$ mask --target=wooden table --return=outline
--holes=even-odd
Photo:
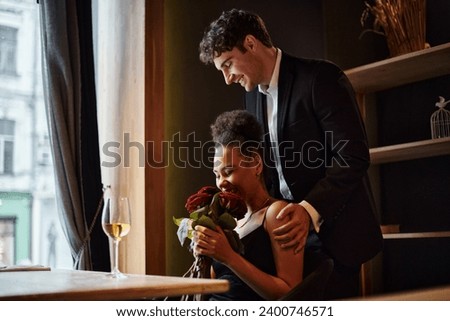
[[[0,300],[121,300],[129,300],[171,297],[175,297],[187,294],[196,294],[219,293],[228,291],[229,285],[226,280],[198,279],[164,276],[142,275],[133,275],[127,274],[128,278],[122,279],[114,279],[106,277],[107,273],[99,272],[71,270],[53,270],[46,271],[0,272]]]

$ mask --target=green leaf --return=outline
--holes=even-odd
[[[227,212],[226,212],[219,216],[218,221],[219,226],[220,226],[224,229],[228,229],[233,230],[237,225],[237,223],[235,219],[232,215]]]
[[[224,232],[227,238],[230,245],[233,249],[235,251],[241,254],[245,253],[244,252],[244,247],[240,238],[236,231],[232,230],[224,230]]]
[[[217,219],[221,213],[221,209],[219,199],[219,193],[216,193],[213,197],[210,206],[211,217]]]
[[[216,229],[216,225],[213,220],[209,217],[205,215],[203,215],[196,221],[198,225],[200,225],[211,229],[214,230]]]
[[[181,222],[186,218],[181,217],[183,218],[177,218],[173,217],[173,222],[178,226],[180,226]]]
[[[209,208],[209,206],[207,205],[190,213],[190,217],[192,220],[196,220],[200,218],[200,217],[208,212]]]

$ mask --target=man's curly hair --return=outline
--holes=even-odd
[[[242,10],[232,9],[231,10],[222,12],[221,16],[210,24],[205,31],[199,46],[200,57],[200,61],[206,64],[212,64],[214,59],[222,54],[223,52],[230,51],[235,47],[244,52],[246,51],[243,45],[246,35],[252,35],[267,47],[273,47],[271,38],[262,19],[256,14]]]
[[[219,115],[211,126],[211,131],[212,139],[216,145],[227,147],[239,147],[242,155],[252,157],[256,151],[261,156],[262,146],[262,138],[263,132],[261,124],[258,121],[255,116],[244,110],[234,110],[225,112]]]

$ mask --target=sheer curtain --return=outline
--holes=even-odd
[[[75,269],[105,271],[109,270],[109,249],[108,240],[102,231],[99,214],[94,220],[102,195],[95,90],[92,40],[91,1],[61,0],[40,0],[41,27],[44,92],[55,171],[57,201],[62,225],[72,251]]]

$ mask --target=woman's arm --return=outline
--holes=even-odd
[[[226,265],[240,278],[244,281],[255,291],[264,298],[268,300],[278,299],[289,291],[302,280],[303,268],[303,249],[300,254],[296,254],[291,250],[282,249],[280,245],[273,238],[273,234],[269,232],[277,273],[275,277],[260,270],[232,249],[227,240],[222,230],[219,227],[217,232],[201,226],[196,226],[196,238],[195,253],[210,256]],[[277,220],[276,215],[286,204],[285,202],[277,201],[270,206],[266,215],[266,230],[271,231],[275,228],[285,223],[288,219]],[[306,242],[306,233],[303,241]]]

